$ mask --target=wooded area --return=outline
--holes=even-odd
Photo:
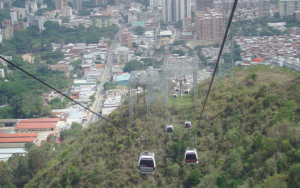
[[[146,138],[143,149],[154,152],[156,156],[157,169],[154,175],[139,175],[137,167],[137,160],[140,153],[139,136],[135,136],[104,121],[98,123],[67,138],[55,151],[47,151],[51,159],[46,160],[42,157],[38,160],[45,160],[40,166],[32,166],[30,162],[23,162],[36,155],[37,149],[30,150],[26,157],[15,156],[9,160],[7,164],[1,163],[0,177],[7,176],[10,181],[2,182],[1,186],[14,184],[20,187],[26,183],[26,187],[41,187],[45,186],[54,187],[97,187],[210,187],[250,187],[261,188],[270,187],[283,188],[287,187],[296,188],[300,187],[300,151],[299,147],[300,139],[299,125],[300,121],[300,79],[299,74],[284,68],[271,68],[267,66],[254,66],[244,70],[236,66],[235,80],[229,80],[223,83],[214,82],[204,114],[204,118],[200,122],[200,128],[195,132],[196,124],[208,86],[209,80],[199,85],[199,98],[198,109],[193,104],[193,95],[185,96],[182,103],[170,103],[170,121],[174,126],[175,130],[173,135],[167,135],[165,131],[166,119],[163,104],[159,103],[152,104],[151,115],[147,117],[144,103],[139,103],[134,109],[134,126],[129,125],[127,102],[111,114],[109,118],[116,124]],[[192,145],[188,132],[182,125],[190,114],[192,125],[192,134],[197,135],[196,144],[200,163],[196,165],[186,165],[183,160],[185,147]]]

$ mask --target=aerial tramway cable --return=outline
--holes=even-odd
[[[211,81],[209,86],[208,90],[204,103],[197,125],[196,129],[196,133],[194,134],[197,134],[197,131],[199,127],[201,118],[202,118],[203,112],[205,108],[208,97],[216,72],[219,62],[227,37],[230,27],[235,10],[238,2],[238,0],[234,0],[234,1],[231,12],[228,22],[225,32],[220,50],[218,55],[217,62],[215,66]],[[196,139],[194,139],[194,147],[195,149],[195,145]]]
[[[31,77],[36,80],[50,88],[73,102],[79,105],[85,109],[98,116],[104,120],[110,123],[116,127],[123,129],[123,130],[132,134],[136,136],[140,136],[139,135],[128,130],[114,123],[110,120],[91,110],[83,105],[72,99],[58,90],[48,84],[31,74],[20,67],[11,62],[4,58],[5,57],[0,56],[1,60],[2,59],[14,67],[18,69]]]

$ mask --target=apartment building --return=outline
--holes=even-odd
[[[195,31],[199,40],[210,40],[217,41],[221,39],[224,22],[222,13],[216,12],[212,10],[207,10],[205,11],[195,11]]]
[[[259,3],[259,17],[269,17],[270,13],[270,0],[260,0]]]
[[[175,22],[185,20],[183,19],[187,18],[191,17],[191,0],[162,0],[162,6],[163,20],[167,22]]]
[[[280,0],[279,3],[279,12],[281,17],[286,16],[293,16],[293,15],[295,11],[299,11],[300,9],[300,0]]]
[[[214,7],[214,1],[212,0],[196,0],[196,11],[206,11],[207,9],[208,8],[213,9]],[[215,2],[219,2],[221,1],[217,1]]]
[[[119,37],[120,44],[123,45],[130,47],[132,46],[131,35],[131,33],[126,30],[120,34]]]
[[[62,11],[64,7],[67,7],[67,1],[65,0],[55,0],[56,11],[57,10],[58,10]]]
[[[74,6],[72,8],[75,10],[81,10],[82,8],[82,4],[81,0],[73,0],[72,5]]]
[[[102,14],[96,13],[98,14],[92,15],[89,17],[90,21],[90,25],[92,25],[102,28],[104,28],[108,26],[112,25],[111,14],[109,13]]]

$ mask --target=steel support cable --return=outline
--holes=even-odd
[[[18,69],[31,77],[36,80],[50,88],[73,102],[79,105],[90,112],[98,116],[104,120],[110,123],[116,127],[119,128],[123,129],[125,131],[137,136],[139,136],[139,135],[128,130],[118,125],[117,125],[110,120],[91,110],[80,103],[79,103],[56,89],[43,81],[26,71],[20,67],[11,62],[4,58],[5,57],[0,56],[1,60],[2,59],[14,67]]]
[[[196,133],[194,134],[197,134],[197,131],[199,127],[200,123],[200,121],[202,117],[206,104],[210,91],[212,85],[216,72],[219,62],[227,37],[232,20],[234,14],[238,1],[239,0],[234,0],[233,6],[231,12],[226,29],[225,33],[224,34],[222,43],[218,56],[217,60],[212,77],[208,90],[203,106],[197,125],[196,129]],[[195,147],[196,137],[195,135],[194,144],[194,149]]]

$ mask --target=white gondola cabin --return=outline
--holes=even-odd
[[[179,88],[175,88],[175,92],[178,92],[179,94],[180,90]]]
[[[184,125],[186,129],[187,128],[191,128],[191,122],[190,121],[186,121]]]
[[[196,149],[191,147],[188,147],[185,151],[185,160],[186,164],[198,164],[198,157]]]
[[[189,94],[190,90],[188,89],[184,91],[184,94]]]
[[[177,94],[173,94],[173,98],[177,98],[178,95]]]
[[[147,152],[145,151],[141,153],[138,164],[138,172],[142,174],[154,174],[156,166],[155,159],[155,154],[152,152]]]
[[[174,129],[173,125],[167,125],[166,129],[166,133],[173,133],[174,131]]]

